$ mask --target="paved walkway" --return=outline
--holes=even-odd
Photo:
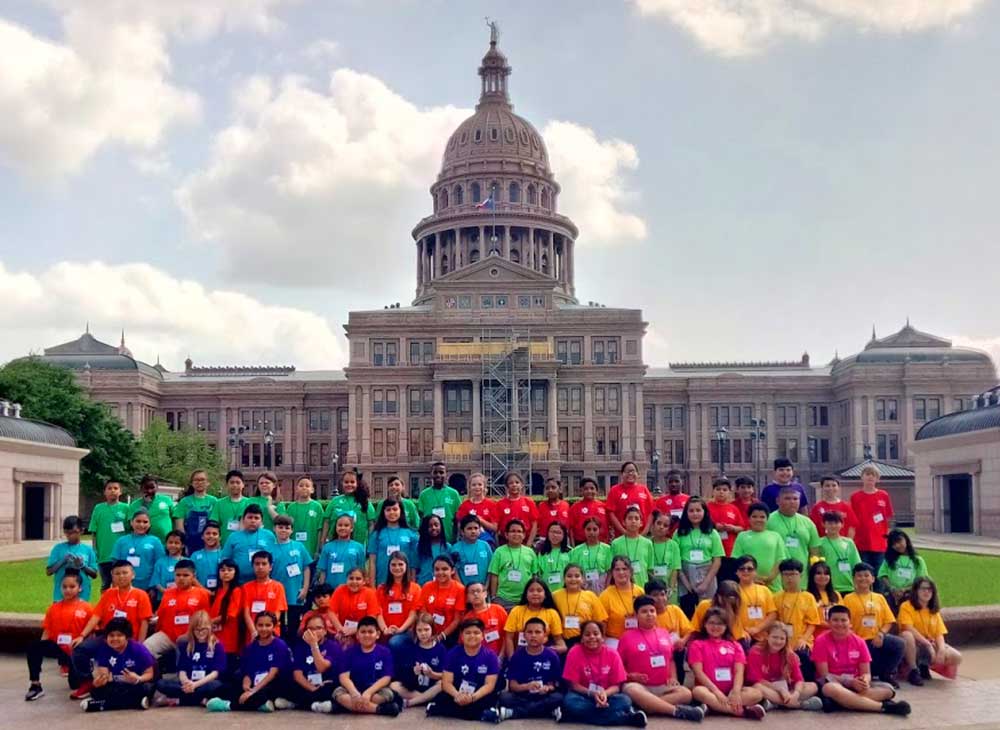
[[[928,549],[993,556],[1000,556],[1000,539],[964,534],[935,534],[919,533],[912,536],[913,545],[918,549]]]
[[[191,708],[155,709],[140,713],[136,711],[86,715],[79,710],[78,704],[69,700],[64,680],[59,679],[53,662],[46,663],[43,679],[48,695],[35,703],[25,703],[22,697],[27,685],[24,661],[22,656],[0,655],[0,706],[4,707],[3,730],[36,730],[40,727],[105,730],[109,727],[127,727],[140,721],[144,730],[174,730],[182,724],[188,728],[210,727],[214,730],[245,730],[252,727],[264,730],[275,726],[275,718],[265,715],[240,713],[207,715],[203,710]],[[836,722],[849,724],[852,730],[940,730],[945,727],[963,730],[981,730],[1000,727],[1000,650],[999,646],[968,649],[962,675],[957,681],[937,680],[922,688],[906,688],[900,695],[914,706],[911,716],[904,719],[879,715],[836,715]],[[384,730],[392,719],[372,717],[350,719],[341,715],[332,718],[305,712],[280,713],[278,721],[283,724],[294,721],[294,727],[330,730],[356,724],[368,730]],[[774,711],[765,720],[763,727],[792,730],[829,730],[834,719],[822,714]],[[445,720],[427,720],[421,710],[405,710],[398,720],[414,720],[430,730],[472,730],[476,724]],[[502,725],[507,730],[525,730],[556,727],[546,721],[509,721]],[[708,718],[700,727],[717,729],[747,726],[728,718]],[[649,727],[682,727],[666,719],[655,719]]]
[[[16,562],[48,557],[51,550],[54,545],[62,541],[34,540],[7,545],[0,547],[0,562]]]

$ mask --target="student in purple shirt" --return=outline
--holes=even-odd
[[[80,702],[82,709],[87,712],[96,712],[127,709],[148,709],[155,669],[155,661],[152,655],[140,642],[132,640],[132,626],[126,618],[114,618],[105,627],[104,641],[96,649],[94,657],[95,666],[92,682],[91,697]]]
[[[497,697],[497,682],[499,674],[499,661],[496,654],[483,644],[484,634],[484,623],[478,619],[469,619],[461,623],[457,629],[462,641],[451,650],[446,660],[442,680],[442,692],[426,709],[427,717],[440,716],[495,723],[499,721],[499,714],[495,708]]]
[[[317,614],[307,619],[302,635],[302,641],[293,648],[291,677],[284,682],[275,703],[276,709],[310,709],[316,704],[329,702],[337,685],[338,676],[344,666],[343,652],[338,642],[328,637],[324,618]]]
[[[255,616],[254,627],[258,635],[242,652],[240,662],[240,684],[232,690],[229,698],[215,697],[207,701],[206,708],[209,712],[248,711],[274,712],[274,700],[280,687],[281,677],[288,669],[290,662],[290,652],[286,643],[274,634],[278,623],[276,614],[265,611]]]
[[[793,481],[794,473],[794,465],[788,458],[776,458],[774,462],[774,481],[766,486],[761,492],[760,500],[766,504],[770,512],[776,511],[781,488],[791,485],[799,492],[800,500],[800,512],[808,514],[808,498],[804,489],[799,483]]]
[[[500,694],[498,713],[501,720],[511,719],[550,718],[563,702],[563,695],[558,691],[561,679],[561,661],[558,654],[551,648],[546,646],[549,632],[544,621],[538,617],[527,619],[522,631],[526,644],[515,651],[508,664],[507,671],[508,689]]]
[[[375,714],[396,717],[400,711],[400,701],[389,687],[394,672],[391,651],[385,646],[377,643],[380,635],[377,619],[373,616],[364,616],[359,620],[355,635],[357,643],[349,647],[344,656],[339,677],[340,686],[333,691],[333,701],[313,703],[312,710],[316,712],[330,713],[339,706],[349,712],[363,714]]]
[[[178,672],[176,680],[161,678],[157,683],[153,703],[155,707],[198,706],[223,690],[222,678],[226,673],[227,659],[224,647],[212,631],[212,622],[208,612],[201,610],[191,615],[187,633],[179,638],[176,651]]]

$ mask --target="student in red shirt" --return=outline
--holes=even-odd
[[[30,645],[27,651],[27,660],[29,672],[29,689],[25,696],[25,701],[34,701],[44,696],[44,691],[40,682],[41,671],[44,657],[56,658],[61,667],[69,667],[69,686],[74,690],[78,688],[83,680],[74,670],[70,657],[72,643],[82,632],[92,614],[91,606],[79,598],[83,583],[77,568],[67,568],[61,583],[62,600],[52,604],[47,611],[43,620],[41,638]]]
[[[192,615],[200,610],[208,611],[211,603],[209,591],[195,584],[195,563],[188,559],[181,559],[174,567],[174,587],[166,589],[157,612],[157,631],[143,642],[153,656],[157,658],[176,648],[178,638],[187,633]]]
[[[243,622],[243,591],[239,584],[238,568],[234,560],[227,558],[220,559],[217,575],[217,589],[209,612],[212,619],[213,631],[227,654],[228,667],[232,669],[236,667],[243,644],[240,640],[241,627]]]
[[[887,545],[887,535],[891,527],[894,514],[891,498],[886,491],[876,488],[881,475],[876,465],[868,464],[861,470],[862,489],[853,493],[850,499],[850,505],[854,512],[857,522],[854,540],[863,561],[872,566],[876,575],[883,561]]]
[[[628,461],[623,464],[620,473],[620,482],[612,487],[608,494],[607,505],[611,526],[616,536],[625,535],[624,522],[625,514],[630,506],[638,506],[643,518],[643,526],[639,533],[644,535],[648,532],[654,507],[652,496],[645,484],[638,483],[639,470],[634,462]]]
[[[499,542],[505,534],[508,523],[515,519],[519,519],[524,523],[527,534],[525,545],[533,545],[537,532],[538,513],[534,501],[523,494],[524,483],[519,474],[512,472],[506,475],[505,484],[507,495],[497,501],[498,527],[497,538]]]
[[[598,499],[598,484],[593,478],[585,477],[580,482],[581,499],[569,507],[569,524],[572,540],[574,545],[586,543],[585,526],[586,521],[592,518],[597,519],[600,525],[601,532],[599,540],[605,543],[609,543],[607,509],[605,503]]]
[[[548,529],[551,524],[558,523],[564,526],[569,525],[569,504],[562,497],[562,486],[560,480],[554,477],[549,477],[545,484],[545,492],[546,500],[537,506],[538,516],[538,536],[544,538],[548,533]]]
[[[475,515],[479,520],[482,528],[489,533],[495,539],[497,532],[497,507],[495,502],[487,497],[486,484],[486,479],[484,474],[477,472],[468,477],[468,498],[461,503],[456,514],[456,521],[460,524],[462,519],[469,514]]]
[[[454,565],[447,555],[439,555],[433,562],[434,579],[423,586],[420,597],[419,610],[432,615],[436,634],[439,641],[447,642],[457,629],[465,609],[465,587],[453,578]]]
[[[382,616],[378,617],[380,634],[388,642],[390,649],[396,650],[410,645],[409,631],[413,628],[417,618],[417,609],[420,601],[421,587],[415,582],[411,582],[411,572],[406,554],[400,550],[390,555],[387,581],[378,587],[377,594]]]
[[[504,632],[508,616],[506,609],[498,603],[487,603],[487,587],[482,583],[470,583],[466,588],[466,604],[469,610],[463,615],[462,620],[477,619],[483,622],[484,628],[484,635],[483,644],[489,648],[502,659],[505,652]]]
[[[732,556],[732,551],[737,535],[748,527],[748,522],[741,509],[735,504],[730,501],[732,496],[731,484],[728,478],[723,477],[713,480],[713,500],[706,505],[715,527],[719,534],[725,552],[718,575],[720,580],[732,580],[736,579],[734,560]]]
[[[273,632],[280,637],[281,618],[288,608],[284,587],[280,582],[271,578],[272,562],[271,554],[263,549],[254,553],[253,560],[254,580],[243,585],[243,605],[244,619],[247,630],[247,644],[258,638],[255,624],[257,615],[266,612],[271,613],[278,617],[278,622]]]
[[[655,503],[654,510],[671,516],[671,536],[676,531],[681,515],[690,495],[682,492],[682,474],[674,469],[667,473],[666,478],[668,493],[659,498]]]
[[[825,531],[823,520],[824,513],[835,512],[841,514],[844,527],[843,536],[853,539],[857,528],[857,519],[850,504],[841,499],[839,481],[834,475],[825,475],[820,479],[821,500],[816,502],[810,512],[810,517],[817,526],[817,530],[822,535]]]
[[[759,500],[756,495],[756,486],[753,478],[746,476],[741,476],[736,478],[734,482],[735,492],[735,498],[734,502],[741,510],[745,517],[749,516],[750,507]]]
[[[376,590],[365,585],[365,575],[361,568],[355,567],[348,573],[347,582],[336,589],[330,603],[334,618],[336,637],[345,647],[354,644],[360,620],[366,616],[376,617],[376,629],[381,610]]]

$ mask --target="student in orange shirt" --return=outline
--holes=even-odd
[[[327,583],[319,583],[313,590],[313,608],[304,614],[297,630],[299,637],[303,634],[310,619],[317,616],[323,619],[327,634],[332,637],[337,633],[333,621],[333,612],[331,606],[332,595],[336,589]]]
[[[336,637],[345,647],[355,643],[359,621],[366,616],[378,617],[382,614],[376,590],[365,585],[365,575],[361,568],[353,568],[348,574],[346,583],[335,590],[329,606],[332,611]]]
[[[40,639],[29,646],[27,653],[30,686],[25,696],[25,701],[34,701],[44,696],[44,691],[40,682],[41,669],[44,657],[56,658],[61,667],[69,667],[69,686],[74,690],[78,688],[83,680],[74,670],[70,657],[71,646],[74,639],[80,636],[91,615],[92,610],[90,605],[78,597],[83,587],[79,572],[74,568],[67,568],[61,582],[62,600],[52,604],[46,612],[42,625],[43,631]]]
[[[466,588],[466,601],[468,610],[462,618],[463,622],[474,618],[483,622],[484,628],[483,644],[492,650],[502,660],[505,653],[504,631],[508,616],[506,609],[498,603],[487,603],[488,593],[485,585],[481,583],[470,583]]]
[[[439,555],[434,562],[434,579],[425,584],[421,592],[419,610],[432,614],[438,640],[447,643],[457,629],[465,608],[465,587],[453,578],[454,567],[450,558],[445,555]]]
[[[217,589],[209,612],[212,622],[213,631],[221,644],[227,656],[227,677],[231,676],[238,664],[239,653],[243,645],[240,639],[241,627],[243,620],[243,591],[239,584],[238,568],[234,560],[224,557],[219,564],[217,574]]]
[[[410,579],[409,560],[404,552],[396,551],[389,556],[388,580],[377,588],[377,592],[381,614],[378,619],[380,632],[387,641],[390,649],[394,652],[409,646],[411,642],[409,633],[417,618],[417,608],[420,603],[421,587]]]
[[[139,642],[145,640],[153,613],[149,597],[146,592],[133,586],[134,570],[132,565],[124,560],[118,560],[111,565],[112,587],[104,592],[82,632],[72,642],[72,659],[75,671],[82,677],[90,677],[92,673],[92,662],[98,649],[106,643],[98,629],[103,629],[112,619],[119,618],[127,620],[132,628],[132,636]],[[80,700],[89,697],[92,684],[88,679],[83,681],[78,689],[71,694],[71,699]]]
[[[254,553],[252,562],[254,573],[254,580],[242,585],[244,621],[247,629],[247,644],[257,638],[256,624],[256,616],[261,613],[268,612],[278,617],[278,624],[274,629],[274,634],[280,636],[281,619],[288,607],[283,585],[278,581],[271,579],[272,555],[263,549]]]
[[[211,601],[210,595],[207,590],[195,584],[195,566],[193,560],[181,559],[174,567],[174,587],[166,589],[157,612],[157,631],[143,642],[155,659],[175,649],[178,639],[187,632],[191,616],[199,610],[209,611]]]

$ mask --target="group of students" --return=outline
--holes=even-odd
[[[757,498],[752,480],[715,480],[711,502],[683,493],[680,473],[667,474],[668,493],[655,500],[630,461],[622,467],[620,480],[601,501],[595,480],[583,479],[580,500],[569,506],[556,479],[546,482],[544,502],[534,503],[518,474],[507,475],[505,497],[490,501],[483,474],[471,475],[467,500],[446,484],[446,466],[432,465],[432,484],[411,501],[401,480],[391,479],[387,497],[375,506],[361,477],[349,469],[340,476],[340,494],[323,507],[308,476],[297,481],[294,502],[277,502],[275,475],[261,475],[255,497],[245,498],[243,476],[235,470],[226,475],[226,497],[212,498],[205,473],[194,473],[188,491],[176,504],[156,492],[155,480],[142,480],[142,498],[123,506],[118,482],[109,482],[90,522],[94,548],[81,541],[82,521],[72,516],[64,524],[67,541],[54,548],[47,569],[57,585],[40,640],[29,649],[29,701],[43,696],[40,675],[43,657],[56,657],[86,711],[203,704],[209,711],[290,709],[397,715],[404,707],[426,705],[427,714],[497,722],[514,717],[550,717],[602,725],[645,725],[647,713],[699,721],[709,712],[762,719],[770,708],[874,711],[906,715],[910,705],[894,700],[898,668],[904,663],[915,686],[930,677],[930,667],[952,677],[961,655],[946,644],[936,587],[905,533],[891,529],[892,507],[874,466],[865,471],[862,490],[842,502],[836,479],[824,479],[811,518],[801,513],[806,496],[789,461],[777,460],[774,481]],[[93,609],[88,602],[90,578],[108,582]]]

